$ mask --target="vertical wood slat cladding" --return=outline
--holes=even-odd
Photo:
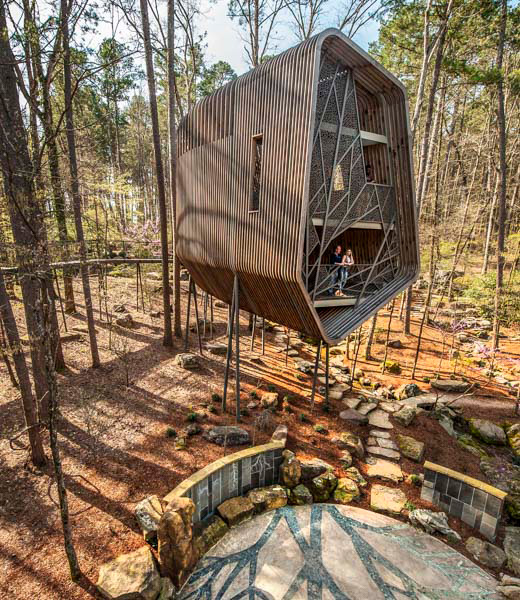
[[[234,273],[239,275],[241,290],[240,307],[329,342],[344,336],[393,295],[408,285],[416,276],[418,259],[406,98],[400,84],[336,30],[327,30],[276,57],[225,86],[196,105],[179,126],[178,157],[178,255],[199,286],[226,302],[231,301]],[[390,148],[380,147],[367,149],[376,182],[392,184],[395,188],[401,257],[399,275],[382,294],[372,297],[353,311],[345,308],[315,309],[302,278],[302,268],[308,207],[310,166],[320,60],[324,51],[353,71],[362,129],[387,135]],[[250,212],[250,204],[254,168],[253,137],[262,135],[259,211]]]

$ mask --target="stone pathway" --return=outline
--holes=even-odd
[[[460,554],[430,535],[385,516],[350,506],[316,504],[311,506],[287,507],[263,514],[233,529],[202,559],[177,598],[182,600],[239,599],[286,600],[302,599],[322,600],[404,600],[408,598],[420,600],[489,600],[499,598],[495,591],[496,581],[484,571]]]

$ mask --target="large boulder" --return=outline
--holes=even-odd
[[[431,387],[442,392],[447,393],[452,392],[459,393],[463,393],[467,391],[471,388],[471,384],[467,382],[462,380],[448,379],[444,380],[440,379],[436,379],[431,382]]]
[[[337,484],[337,478],[332,472],[328,471],[327,472],[314,478],[310,483],[309,488],[315,502],[326,502],[334,491]]]
[[[477,438],[488,444],[503,445],[507,444],[507,438],[503,429],[490,421],[485,419],[476,419],[469,419],[469,427],[472,434]]]
[[[417,409],[413,408],[414,407],[405,406],[393,414],[393,418],[399,423],[405,427],[407,427],[411,424],[417,413]]]
[[[329,471],[333,471],[334,467],[328,463],[318,458],[315,458],[307,460],[300,460],[301,468],[301,478],[302,482],[308,482],[318,476]]]
[[[194,502],[190,498],[181,497],[173,500],[168,504],[160,521],[157,533],[159,558],[162,573],[168,575],[177,588],[182,585],[198,560],[198,554],[194,540],[192,525],[192,520],[195,509]]]
[[[163,513],[163,509],[160,500],[155,494],[146,498],[137,504],[135,508],[135,513],[136,519],[143,532],[144,539],[147,541],[152,540],[157,534],[157,529]]]
[[[422,462],[424,456],[425,444],[422,442],[417,440],[412,437],[398,434],[397,438],[399,447],[402,454],[406,457],[417,462]]]
[[[195,540],[195,545],[199,556],[202,556],[222,538],[226,534],[229,529],[225,522],[217,515],[212,515],[204,524],[204,526]]]
[[[187,369],[194,369],[199,367],[200,363],[199,356],[195,354],[191,353],[180,353],[175,356],[174,360],[174,364],[182,368]]]
[[[127,313],[122,316],[115,319],[114,323],[118,326],[123,328],[132,329],[136,326],[131,314]]]
[[[340,448],[349,450],[354,455],[359,458],[364,458],[364,447],[360,437],[350,432],[343,432],[338,436],[332,439],[332,442]]]
[[[248,492],[247,496],[254,506],[256,512],[258,513],[275,509],[280,508],[286,505],[288,500],[286,489],[280,485],[273,485],[267,487],[254,489]]]
[[[496,588],[496,591],[500,593],[504,597],[510,600],[520,600],[520,578],[512,577],[502,573],[500,576],[500,580],[499,584]]]
[[[395,397],[400,400],[418,396],[421,394],[421,390],[418,385],[414,383],[408,384],[403,384],[397,389],[395,393]]]
[[[357,485],[352,479],[348,478],[340,478],[337,482],[333,497],[335,501],[341,504],[347,504],[359,498],[360,494],[359,489]]]
[[[372,486],[370,500],[370,508],[375,511],[380,512],[386,512],[392,514],[398,515],[404,510],[407,500],[406,495],[400,489],[390,488],[386,486],[376,484]]]
[[[276,409],[278,402],[278,393],[274,392],[264,392],[261,397],[261,405],[265,408],[272,409]]]
[[[520,457],[520,422],[507,429],[507,438],[510,446],[516,456]]]
[[[224,521],[231,527],[251,518],[254,512],[255,508],[249,497],[238,497],[230,498],[217,507],[217,511]]]
[[[211,442],[221,446],[231,446],[249,444],[251,441],[249,432],[246,430],[237,426],[217,426],[207,430],[203,434],[204,438]]]
[[[282,455],[284,460],[280,466],[279,473],[280,480],[282,484],[289,488],[294,488],[300,483],[301,475],[301,466],[300,462],[290,450],[285,450]]]
[[[96,586],[99,592],[106,598],[110,600],[156,600],[161,588],[161,578],[157,568],[150,548],[146,545],[131,553],[124,554],[101,566]]]
[[[292,505],[304,505],[313,503],[313,498],[312,494],[308,488],[304,484],[300,484],[293,488],[289,490],[289,503]]]
[[[506,510],[512,519],[516,521],[520,522],[520,475],[511,479],[508,486],[508,494],[505,501]]]
[[[506,532],[503,545],[505,553],[507,557],[507,567],[516,574],[520,576],[520,527],[513,527],[506,527]]]
[[[422,527],[427,532],[431,534],[437,532],[446,536],[451,542],[457,542],[461,539],[458,533],[449,527],[447,516],[444,512],[436,512],[424,509],[415,509],[410,512],[409,519],[413,525]]]
[[[211,354],[219,356],[226,356],[227,352],[227,344],[226,344],[219,342],[211,342],[206,344],[206,350]]]
[[[502,549],[486,541],[473,537],[467,539],[465,546],[468,551],[476,560],[484,565],[494,569],[500,569],[506,561],[506,554]]]

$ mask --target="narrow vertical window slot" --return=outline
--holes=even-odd
[[[250,211],[258,211],[260,204],[261,180],[262,157],[263,147],[263,135],[258,135],[253,137],[253,174],[252,187],[250,201]]]

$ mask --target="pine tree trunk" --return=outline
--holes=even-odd
[[[41,335],[44,340],[44,357],[45,373],[48,387],[49,419],[48,425],[49,429],[49,438],[58,494],[65,551],[69,565],[70,574],[73,581],[78,581],[81,574],[72,538],[69,515],[67,492],[64,479],[58,440],[58,420],[59,416],[58,399],[58,393],[53,354],[48,333],[49,332],[51,307],[49,303],[50,297],[44,297],[41,308],[38,314],[41,319],[40,325],[41,329]]]
[[[100,362],[96,336],[88,269],[86,262],[87,254],[82,223],[81,208],[81,199],[79,185],[73,113],[71,75],[68,18],[68,5],[67,0],[61,0],[64,85],[64,99],[66,115],[66,132],[69,156],[69,161],[76,233],[81,263],[80,267],[87,319],[92,363],[93,368],[99,367]]]
[[[165,183],[161,147],[154,69],[147,0],[140,0],[146,68],[152,126],[155,161],[160,223],[162,266],[163,312],[164,325],[163,346],[173,346],[172,331],[169,274],[169,264],[168,239]]]
[[[16,323],[9,298],[7,292],[3,275],[0,270],[0,316],[5,327],[6,334],[17,376],[25,420],[25,424],[27,428],[31,451],[31,458],[34,465],[38,466],[42,466],[46,463],[46,459],[43,447],[37,413],[37,405],[33,395],[27,366]]]
[[[507,0],[501,0],[501,15],[496,67],[501,71],[497,85],[497,98],[498,102],[497,113],[497,122],[499,133],[499,173],[500,185],[498,207],[497,269],[496,276],[496,284],[494,310],[493,335],[493,349],[499,349],[500,321],[500,305],[503,287],[505,236],[507,189],[507,171],[506,148],[507,143],[505,109],[503,82],[503,57],[506,33],[507,13]]]
[[[182,337],[181,316],[180,273],[180,262],[176,252],[176,241],[177,237],[176,224],[176,195],[177,137],[175,113],[176,109],[176,89],[174,63],[174,48],[175,36],[174,32],[175,14],[175,5],[174,0],[168,0],[168,100],[170,156],[170,183],[172,226],[173,283],[174,298],[173,307],[173,329],[176,337]]]

